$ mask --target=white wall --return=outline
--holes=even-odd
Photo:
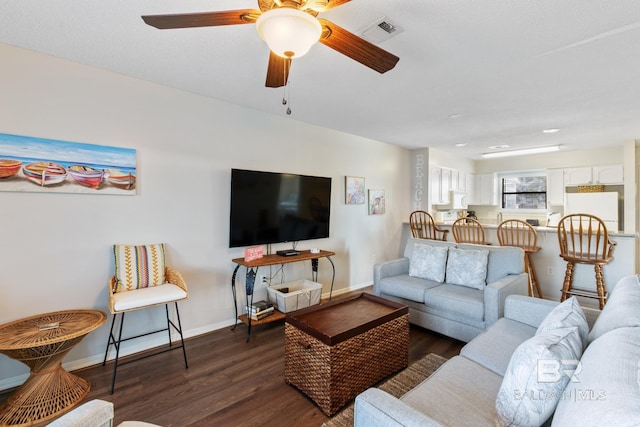
[[[6,133],[136,149],[138,158],[138,193],[136,197],[121,196],[0,192],[2,243],[0,247],[0,323],[51,311],[79,308],[97,308],[106,312],[107,282],[113,272],[111,246],[115,243],[168,243],[167,263],[181,271],[189,286],[190,299],[180,305],[187,337],[224,327],[233,323],[233,302],[230,283],[234,265],[230,259],[242,256],[242,248],[228,249],[229,180],[232,167],[327,176],[333,178],[330,238],[300,243],[301,250],[316,247],[336,252],[336,288],[338,292],[372,283],[372,256],[379,261],[396,257],[409,202],[409,153],[406,149],[297,122],[288,117],[267,114],[0,44],[0,132]],[[369,217],[366,205],[344,205],[344,175],[364,176],[366,188],[386,190],[387,214]],[[69,369],[101,362],[108,330],[108,324],[88,335],[64,360]],[[16,386],[26,378],[27,367],[0,354],[0,389]],[[132,313],[128,320],[139,323],[159,323],[163,310],[155,309],[149,313]],[[309,278],[309,265],[286,266],[287,279]],[[319,281],[324,284],[324,294],[328,293],[331,269],[327,261],[320,261]],[[162,338],[151,337],[146,343],[123,346],[125,353],[162,342]],[[237,337],[244,341],[244,328]]]

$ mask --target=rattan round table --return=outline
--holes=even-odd
[[[67,310],[38,315],[0,325],[0,352],[29,366],[31,371],[27,380],[0,405],[0,426],[25,426],[46,421],[56,417],[82,400],[90,391],[90,383],[86,380],[68,372],[62,368],[62,359],[82,338],[105,322],[106,314],[98,310]]]

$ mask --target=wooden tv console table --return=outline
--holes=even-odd
[[[244,258],[236,258],[232,260],[236,265],[233,273],[231,282],[235,313],[235,323],[232,329],[237,326],[237,320],[239,319],[236,289],[236,276],[240,267],[243,266],[247,269],[246,274],[246,307],[253,305],[253,297],[255,281],[258,270],[261,267],[307,261],[311,261],[312,271],[312,280],[317,282],[318,264],[319,258],[326,258],[331,264],[333,270],[329,300],[331,299],[335,278],[335,265],[331,257],[336,253],[329,251],[321,250],[317,253],[313,253],[309,250],[302,250],[298,255],[288,256],[283,256],[275,254],[266,255],[261,258],[251,261],[245,261]],[[247,338],[247,343],[250,339],[252,323],[257,324],[263,324],[282,319],[286,316],[277,310],[275,314],[267,317],[259,321],[252,321],[251,316],[245,315],[240,316],[240,320],[244,322],[248,325]]]

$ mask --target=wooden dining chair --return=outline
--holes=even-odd
[[[452,233],[457,244],[458,243],[487,244],[486,240],[484,227],[476,219],[464,217],[465,218],[460,218],[453,223],[452,228]]]
[[[428,212],[420,210],[410,213],[410,226],[413,238],[417,238],[446,241],[448,230],[441,229],[437,227],[433,218]]]
[[[567,266],[562,290],[561,301],[565,300],[572,295],[598,299],[600,310],[604,307],[607,297],[607,292],[603,272],[603,266],[611,262],[613,258],[613,252],[615,245],[610,239],[604,222],[596,216],[584,213],[566,215],[560,220],[558,228],[558,235],[560,250],[560,256],[567,262]],[[573,271],[576,264],[594,265],[596,287],[595,291],[573,287]]]
[[[543,298],[533,263],[530,256],[535,253],[540,249],[537,245],[537,233],[534,227],[527,222],[515,219],[510,219],[502,222],[498,225],[497,232],[498,241],[501,246],[513,246],[522,248],[525,253],[525,271],[529,277],[529,296]]]

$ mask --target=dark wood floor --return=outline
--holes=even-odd
[[[85,400],[100,399],[111,401],[115,406],[115,425],[126,420],[138,420],[165,426],[319,426],[328,418],[305,395],[284,382],[284,321],[255,327],[250,342],[246,342],[246,326],[240,325],[233,331],[227,328],[186,340],[189,368],[185,370],[181,351],[171,351],[119,367],[115,393],[109,394],[113,364],[90,367],[74,372],[92,383],[92,390]],[[436,353],[448,358],[457,354],[464,343],[411,325],[409,357],[410,363],[429,353]],[[6,400],[9,392],[0,394],[0,401]]]

